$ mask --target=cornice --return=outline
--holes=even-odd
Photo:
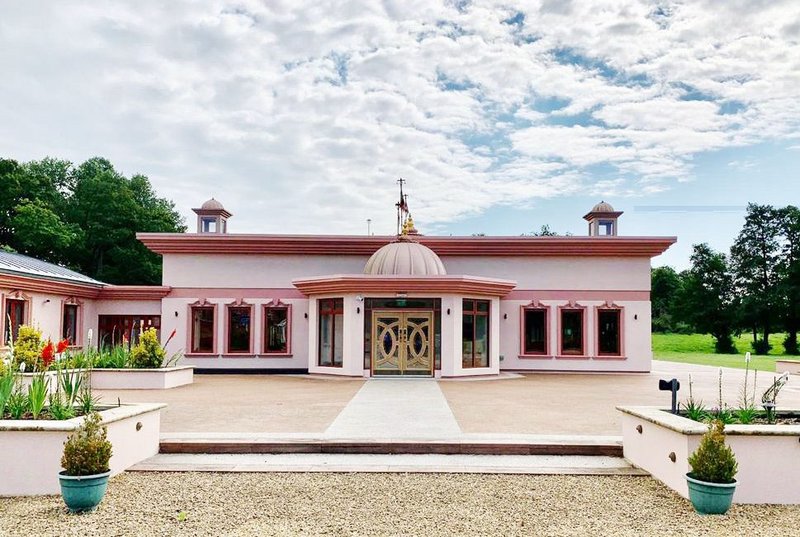
[[[406,276],[342,275],[333,275],[323,277],[292,280],[293,285],[306,296],[336,293],[423,293],[456,294],[491,296],[504,296],[517,286],[515,281],[460,275],[410,277]]]

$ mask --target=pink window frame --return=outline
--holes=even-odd
[[[624,343],[625,339],[624,307],[608,302],[600,306],[595,306],[594,310],[596,331],[595,344],[595,358],[608,360],[621,359],[626,359]],[[618,344],[619,354],[600,353],[599,345],[600,343],[600,329],[599,325],[600,319],[599,313],[602,311],[615,311],[619,312],[619,332],[618,336],[619,340]]]
[[[192,357],[216,357],[218,354],[217,350],[218,348],[218,324],[219,320],[218,313],[218,304],[209,302],[205,299],[201,299],[191,304],[187,305],[187,340],[185,356]],[[211,352],[192,352],[193,328],[193,310],[197,308],[207,308],[213,310],[213,343]]]
[[[255,320],[255,309],[253,304],[246,303],[242,298],[225,305],[225,321],[224,332],[223,355],[229,357],[253,357],[256,355],[254,346]],[[249,340],[249,348],[246,352],[230,350],[230,310],[234,308],[239,309],[249,309],[250,313]]]
[[[24,302],[23,322],[20,324],[30,325],[31,321],[31,317],[32,297],[20,291],[16,290],[6,294],[1,295],[2,299],[0,302],[0,346],[8,346],[8,342],[5,340],[6,322],[7,324],[6,313],[6,305],[9,300],[15,300]]]
[[[68,347],[72,349],[80,349],[83,345],[83,333],[84,329],[83,325],[84,317],[84,302],[74,297],[70,297],[61,301],[61,320],[59,337],[63,339],[64,327],[64,314],[67,306],[77,306],[76,321],[76,331],[73,343]]]
[[[292,356],[292,304],[286,304],[279,300],[274,300],[270,302],[262,305],[262,319],[261,321],[263,329],[261,340],[262,350],[261,354],[265,357],[287,357]],[[277,352],[267,351],[268,323],[268,309],[287,309],[287,320],[286,351],[282,352]]]
[[[558,306],[558,338],[557,342],[558,346],[557,351],[558,353],[556,357],[560,359],[589,359],[587,340],[588,316],[588,307],[576,304],[572,301],[567,304]],[[582,315],[582,353],[578,354],[564,354],[563,349],[563,311],[580,311]]]
[[[533,301],[527,305],[520,306],[520,348],[519,357],[530,359],[547,359],[552,358],[551,350],[550,325],[550,308],[546,305],[542,305],[537,301]],[[543,311],[545,315],[545,352],[526,352],[525,347],[525,313],[530,310]]]

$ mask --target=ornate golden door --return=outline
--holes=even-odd
[[[434,358],[432,341],[433,333],[433,313],[429,311],[418,312],[376,311],[373,313],[372,356],[372,369],[374,375],[432,375]]]

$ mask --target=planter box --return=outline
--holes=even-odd
[[[92,388],[102,390],[139,389],[167,389],[193,383],[193,366],[179,366],[175,367],[152,369],[103,369],[97,368],[92,370],[91,377]]]
[[[57,391],[57,387],[58,381],[57,376],[57,372],[53,370],[44,372],[45,377],[49,380],[48,389],[48,393],[53,393]],[[22,373],[20,376],[20,380],[24,393],[27,393],[28,386],[29,386],[34,378],[42,373]],[[74,371],[72,370],[64,370],[62,373]]]
[[[726,442],[735,453],[738,464],[737,489],[733,499],[734,503],[747,504],[800,504],[800,441],[800,425],[726,425]],[[684,417],[674,415],[657,407],[617,407],[622,414],[623,446],[624,457],[633,465],[649,472],[654,477],[683,496],[688,498],[688,490],[685,475],[689,470],[688,457],[698,446],[702,435],[708,430],[707,426]]]
[[[776,368],[776,372],[779,373],[789,372],[791,374],[796,374],[800,375],[800,360],[775,360]]]
[[[64,443],[69,433],[79,427],[83,417],[63,421],[43,420],[0,420],[0,453],[3,459],[0,483],[0,496],[15,496],[60,494],[58,472],[62,470],[60,463]],[[166,406],[162,404],[130,404],[111,408],[100,412],[108,432],[107,437],[114,447],[110,464],[112,476],[139,462],[156,454],[159,450],[160,410]]]

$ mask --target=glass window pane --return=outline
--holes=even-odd
[[[265,352],[272,353],[283,353],[288,352],[288,308],[282,307],[273,307],[265,309]]]
[[[241,352],[246,353],[250,352],[250,332],[251,308],[247,307],[233,307],[228,309],[229,315],[228,320],[229,324],[228,329],[228,352]]]
[[[489,317],[486,315],[480,315],[475,317],[475,333],[474,356],[473,367],[488,367],[489,363]]]
[[[561,322],[562,354],[584,355],[583,342],[583,310],[561,310]]]
[[[464,299],[463,302],[462,307],[464,311],[474,311],[474,301],[472,300],[468,300]]]
[[[488,301],[476,301],[477,311],[480,312],[489,312],[490,302]]]
[[[320,314],[319,331],[319,366],[332,366],[332,356],[333,336],[334,332],[333,327],[333,316],[329,314]]]
[[[339,313],[334,315],[334,348],[333,365],[340,368],[343,364],[343,332],[344,334],[343,325],[343,314]]]
[[[21,300],[10,299],[6,301],[5,322],[5,327],[4,342],[8,343],[10,339],[16,340],[18,337],[19,329],[20,325],[24,324],[26,302]]]
[[[598,349],[600,354],[613,355],[620,355],[620,310],[610,310],[602,311],[598,311]]]
[[[211,353],[214,349],[214,308],[208,307],[192,308],[192,344],[191,352],[196,353]]]
[[[524,354],[546,354],[547,350],[546,339],[546,311],[539,309],[526,309],[524,312]]]
[[[472,314],[464,314],[462,320],[462,367],[472,367],[474,347],[473,342],[475,327],[475,316]]]
[[[68,340],[73,346],[77,340],[78,314],[78,306],[74,304],[65,304],[63,309],[62,330],[62,339]]]

